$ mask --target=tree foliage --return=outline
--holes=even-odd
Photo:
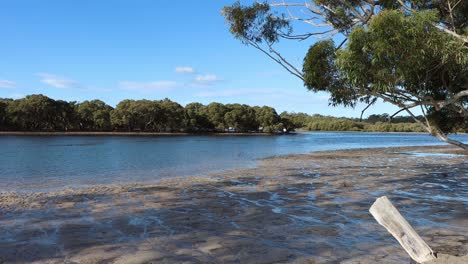
[[[227,105],[228,110],[224,116],[225,124],[230,127],[234,128],[241,131],[250,131],[257,130],[259,126],[256,118],[256,114],[255,110],[251,107],[247,105],[234,104]]]
[[[118,103],[115,109],[100,100],[85,101],[78,103],[52,99],[42,95],[31,95],[21,99],[0,99],[0,131],[112,131],[135,132],[189,132],[193,133],[234,131],[241,132],[255,132],[276,133],[298,129],[318,131],[358,131],[403,132],[417,132],[421,130],[412,118],[399,116],[391,118],[388,114],[370,116],[362,122],[358,119],[330,117],[318,115],[310,115],[303,113],[293,113],[283,112],[279,116],[274,108],[267,106],[250,106],[243,104],[229,104],[213,103],[206,105],[199,103],[189,103],[184,107],[168,99],[158,100],[124,100]],[[460,128],[458,132],[468,132]],[[418,120],[425,120],[421,115]]]
[[[185,106],[185,116],[186,124],[187,131],[193,132],[197,132],[205,130],[214,130],[215,126],[214,124],[210,122],[207,111],[207,107],[200,103],[191,103]]]
[[[225,119],[225,114],[227,113],[228,109],[225,105],[219,103],[213,102],[215,103],[211,103],[206,107],[205,111],[207,115],[209,121],[213,124],[214,128],[218,130],[222,130],[226,128],[227,127],[224,117]]]
[[[71,118],[67,114],[66,109],[60,106],[62,102],[58,101],[57,102],[43,95],[30,95],[21,99],[8,102],[7,110],[8,120],[15,126],[28,128],[32,130],[53,130],[62,128],[64,118]],[[73,120],[66,120],[70,123],[73,123]]]
[[[168,99],[158,100],[123,100],[116,105],[115,109],[100,100],[85,101],[78,103],[52,99],[43,95],[31,95],[18,100],[6,99],[0,99],[0,130],[21,131],[95,131],[170,132],[223,132],[231,128],[239,132],[272,132],[282,131],[284,127],[281,119],[273,108],[265,106],[261,107],[252,107],[247,105],[212,103],[206,106],[200,103],[190,103],[184,107],[179,104]],[[297,127],[290,126],[288,130],[293,130]]]
[[[78,117],[80,121],[80,129],[94,131],[105,131],[111,129],[112,125],[111,124],[110,114],[113,108],[100,100],[94,100],[90,101],[85,101],[76,105],[76,112]]]
[[[466,144],[449,139],[446,134],[467,129],[468,121],[468,2],[457,0],[432,1],[428,0],[346,0],[342,1],[314,0],[302,3],[274,2],[242,6],[238,1],[232,6],[223,8],[223,13],[233,35],[244,43],[252,46],[260,50],[292,74],[301,79],[308,90],[315,92],[323,91],[330,93],[330,104],[355,107],[359,101],[372,105],[379,99],[392,104],[411,115],[422,128],[446,142],[468,149]],[[301,70],[285,58],[275,49],[274,44],[284,39],[305,41],[318,36],[319,40],[313,40],[309,49],[305,56]],[[297,24],[305,22],[310,26],[310,31],[292,33],[294,29],[303,29]],[[423,119],[417,118],[413,112],[415,108],[423,112]],[[269,18],[275,19],[274,26],[267,23]],[[341,41],[334,44],[333,39]]]
[[[280,121],[282,121],[280,116],[279,116],[274,108],[266,106],[262,106],[264,107],[254,107],[255,114],[256,116],[256,120],[258,124],[264,131],[271,132],[276,131],[280,131],[284,128],[285,128],[284,124]]]

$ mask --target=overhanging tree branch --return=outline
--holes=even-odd
[[[464,42],[464,43],[468,43],[468,37],[467,37],[460,35],[454,31],[452,30],[450,30],[438,24],[434,23],[433,22],[433,26],[434,26],[438,29]],[[410,12],[414,12],[417,11],[407,6],[403,1],[404,0],[397,0],[400,5],[406,10]]]
[[[295,76],[303,81],[304,79],[302,75],[297,73],[297,69],[293,67],[295,70],[289,68],[288,65],[284,64],[281,59],[276,58],[269,53],[256,43],[252,41],[248,40],[249,44],[260,51],[266,55],[271,59],[277,63],[285,69],[291,74]]]
[[[364,113],[378,98],[397,106],[400,110],[391,117],[406,110],[415,121],[431,134],[440,134],[438,138],[452,144],[444,134],[460,129],[460,116],[466,116],[468,90],[460,91],[459,85],[467,82],[462,78],[467,74],[465,62],[467,37],[456,33],[461,32],[459,19],[460,13],[454,9],[466,4],[461,0],[448,3],[449,13],[445,12],[436,17],[431,14],[424,13],[426,6],[422,4],[406,5],[411,1],[397,0],[401,10],[396,10],[394,6],[388,7],[377,0],[345,1],[347,0],[291,2],[284,1],[265,3],[264,6],[283,8],[282,16],[266,8],[257,13],[257,17],[250,17],[253,8],[259,6],[254,4],[251,9],[236,5],[232,8],[248,11],[238,16],[232,15],[228,19],[239,19],[241,23],[231,23],[231,32],[266,55],[304,83],[310,91],[329,91],[333,105],[355,106],[357,102],[367,102],[368,106],[361,112],[361,120]],[[294,66],[272,46],[281,39],[302,41],[314,37],[320,38],[339,31],[346,39],[336,47],[332,41],[318,41],[310,47],[301,70]],[[323,30],[292,34],[289,21],[298,21],[314,26],[314,31],[321,26]],[[271,17],[284,21],[286,31],[269,24]],[[411,108],[421,107],[425,121],[414,116]],[[449,41],[453,48],[446,46],[447,36],[443,33],[447,33],[463,42]],[[430,22],[438,29],[431,29]],[[446,123],[445,118],[454,119]]]
[[[388,120],[392,120],[395,116],[404,111],[406,111],[406,108],[404,108],[399,110],[388,118],[390,119]]]
[[[449,105],[454,104],[461,100],[464,97],[468,97],[468,90],[464,90],[459,92],[449,99],[445,100],[437,101],[433,102],[434,108],[435,106],[437,110],[439,110]]]
[[[360,122],[362,122],[363,115],[367,109],[371,107],[377,100],[377,98],[374,98],[361,112],[360,118]]]

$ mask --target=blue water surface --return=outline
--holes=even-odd
[[[103,136],[0,136],[0,192],[18,191],[22,192],[55,190],[65,188],[79,188],[97,184],[118,184],[130,182],[147,182],[167,177],[201,175],[237,168],[253,167],[259,159],[278,155],[299,154],[325,150],[401,146],[419,146],[444,144],[433,137],[422,134],[376,133],[300,132],[295,135],[273,136],[175,136],[141,137]],[[468,135],[456,135],[452,137],[468,143]]]

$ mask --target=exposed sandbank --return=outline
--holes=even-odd
[[[65,260],[72,263],[233,263],[409,263],[409,257],[392,237],[374,221],[367,210],[378,196],[387,195],[434,250],[445,254],[464,255],[468,254],[468,159],[463,152],[447,147],[413,147],[319,152],[311,154],[269,158],[261,161],[257,168],[236,170],[214,175],[164,180],[151,185],[99,186],[81,190],[63,190],[58,192],[21,194],[0,193],[0,263],[61,263]]]

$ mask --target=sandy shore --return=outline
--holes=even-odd
[[[59,192],[23,194],[7,193],[0,194],[0,263],[410,263],[410,259],[393,238],[373,220],[367,210],[377,197],[387,195],[434,250],[441,253],[461,256],[468,254],[468,159],[464,153],[448,147],[413,147],[404,148],[371,149],[325,152],[264,159],[256,169],[235,170],[216,175],[167,180],[152,185],[100,186],[82,190],[64,190]]]

